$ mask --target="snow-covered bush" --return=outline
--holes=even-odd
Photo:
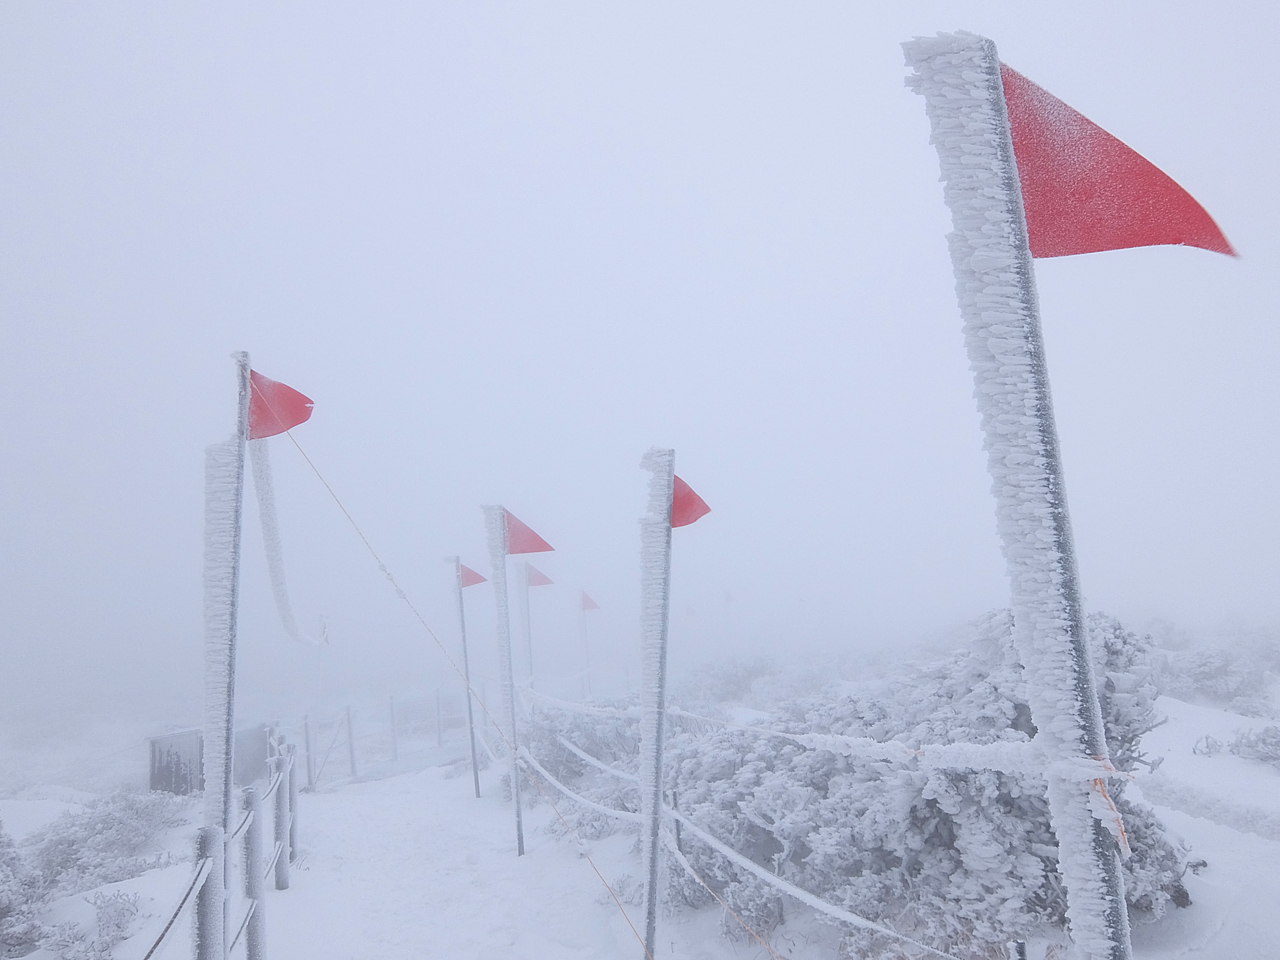
[[[1280,768],[1280,726],[1268,726],[1259,730],[1240,733],[1227,746],[1229,752],[1246,759],[1259,760]]]
[[[139,894],[126,894],[118,890],[110,893],[99,891],[87,899],[95,909],[97,936],[89,937],[73,922],[59,924],[43,945],[52,950],[60,960],[111,960],[114,947],[130,936],[130,929],[139,911]]]
[[[1035,735],[1013,646],[1007,612],[984,617],[969,648],[943,661],[910,670],[860,696],[819,695],[778,704],[769,728],[795,734],[832,734],[897,742],[911,749],[892,762],[842,754],[743,729],[691,730],[675,722],[667,747],[667,799],[703,828],[771,872],[829,901],[921,941],[972,956],[1003,956],[1007,940],[1059,935],[1065,924],[1065,902],[1042,778],[1029,774],[925,767],[913,751],[930,744],[1025,742]],[[1090,631],[1109,747],[1116,767],[1127,772],[1143,762],[1140,738],[1157,723],[1149,644],[1107,617],[1093,616]],[[535,752],[555,774],[598,802],[635,810],[635,787],[593,770],[560,745],[556,734],[633,772],[636,764],[621,744],[625,718],[551,714],[538,723]],[[1116,781],[1111,794],[1124,816],[1133,855],[1125,864],[1128,899],[1136,920],[1190,902],[1181,883],[1186,853],[1170,840],[1149,807],[1130,799]],[[753,928],[764,932],[782,921],[785,900],[761,881],[685,833],[682,850],[700,876]],[[901,957],[899,941],[860,930],[846,935],[843,948],[849,956]],[[673,871],[668,896],[697,906],[708,900],[704,889]]]
[[[1180,651],[1167,654],[1160,666],[1159,681],[1164,693],[1191,702],[1208,702],[1247,716],[1272,717],[1276,715],[1276,709],[1268,694],[1275,673],[1280,670],[1280,643],[1265,636],[1230,641],[1208,649]]]
[[[148,845],[165,829],[176,824],[187,801],[164,793],[130,793],[123,791],[89,800],[78,813],[69,811],[24,840],[23,851],[40,891],[48,895],[64,896],[127,879],[170,862],[167,854],[145,852]]]
[[[32,951],[48,935],[48,931],[38,920],[40,900],[36,885],[11,838],[0,823],[0,958],[21,957]]]

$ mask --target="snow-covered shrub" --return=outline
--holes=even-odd
[[[50,895],[64,896],[134,877],[169,862],[168,855],[144,852],[147,846],[165,829],[176,824],[187,801],[164,793],[130,793],[123,791],[89,800],[79,812],[67,812],[24,840],[23,849],[40,891]]]
[[[1229,752],[1246,759],[1259,760],[1280,768],[1280,727],[1268,726],[1259,730],[1240,733],[1230,742],[1227,748]]]
[[[1191,702],[1208,702],[1247,716],[1274,717],[1277,711],[1267,693],[1276,672],[1280,670],[1280,643],[1266,636],[1228,641],[1212,648],[1174,652],[1167,655],[1161,665],[1159,680],[1164,693]]]
[[[871,692],[850,696],[825,694],[779,704],[769,728],[794,734],[833,734],[902,743],[904,759],[891,762],[812,749],[783,738],[741,729],[696,730],[673,723],[667,749],[667,800],[717,838],[769,871],[833,903],[935,946],[973,956],[1003,956],[1007,940],[1059,935],[1065,924],[1065,901],[1043,782],[1036,774],[926,767],[913,752],[928,744],[1026,742],[1035,734],[1011,637],[1009,615],[1001,611],[979,621],[970,648],[941,662],[909,669]],[[1116,767],[1126,772],[1144,761],[1140,738],[1158,722],[1148,640],[1125,630],[1111,618],[1093,616],[1089,624],[1108,743]],[[1166,834],[1150,809],[1126,796],[1119,781],[1112,782],[1111,794],[1124,816],[1133,855],[1125,864],[1128,898],[1135,920],[1190,902],[1181,883],[1186,854]],[[635,810],[634,787],[593,770],[558,743],[557,734],[634,772],[635,760],[618,746],[606,754],[591,749],[621,740],[624,718],[552,714],[540,719],[535,750],[556,776],[599,803]],[[759,879],[719,855],[685,831],[681,847],[700,877],[761,933],[781,922],[785,900]],[[848,956],[897,957],[906,949],[889,937],[858,931],[846,936],[843,948]],[[708,899],[698,883],[674,879],[667,896],[699,906]]]
[[[111,960],[114,947],[130,936],[130,928],[139,911],[139,895],[115,891],[108,893],[100,891],[87,899],[95,909],[97,936],[89,937],[73,922],[59,924],[43,945],[53,951],[59,960]]]
[[[39,892],[13,841],[0,824],[0,958],[22,957],[34,949],[50,932],[38,920]]]

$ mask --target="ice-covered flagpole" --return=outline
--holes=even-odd
[[[499,669],[503,693],[503,704],[509,728],[509,737],[511,790],[515,808],[515,821],[518,857],[525,854],[521,805],[516,706],[507,581],[506,558],[509,551],[509,535],[506,509],[501,505],[487,505],[482,508],[484,512],[491,567],[491,581],[495,598],[497,619],[496,630],[499,659]]]
[[[907,83],[925,99],[954,228],[948,239],[997,506],[998,524],[1012,590],[1015,642],[1025,673],[1036,738],[1047,756],[1048,801],[1059,848],[1059,867],[1066,887],[1071,935],[1083,957],[1093,960],[1130,960],[1130,932],[1117,844],[1106,824],[1094,814],[1098,791],[1087,781],[1054,773],[1066,761],[1085,759],[1106,768],[1108,753],[1094,681],[1044,353],[1028,228],[999,62],[994,44],[986,38],[961,33],[914,40],[903,45],[914,74]]]
[[[467,712],[467,717],[475,796],[481,798],[472,699],[472,691],[470,680],[463,589],[471,583],[483,582],[484,578],[462,565],[459,556],[445,558],[454,568],[464,683]],[[464,580],[464,572],[472,576]]]
[[[651,472],[647,513],[641,520],[641,660],[640,787],[643,867],[646,885],[645,902],[645,947],[647,959],[655,956],[657,916],[659,901],[660,844],[663,776],[663,752],[670,589],[671,535],[673,527],[688,525],[710,511],[705,502],[674,474],[674,450],[654,447],[643,456],[640,467]]]
[[[645,907],[645,948],[647,958],[655,957],[662,794],[662,765],[670,588],[671,514],[674,479],[674,450],[654,447],[647,452],[641,462],[641,467],[651,472],[647,513],[641,520],[641,660],[642,664],[640,762],[642,845],[646,886]]]
[[[250,373],[248,353],[237,351],[238,399],[236,430],[230,439],[206,447],[204,557],[205,692],[203,752],[204,774],[204,824],[213,834],[212,853],[214,858],[211,913],[215,929],[202,928],[201,935],[214,941],[202,945],[208,956],[224,956],[226,951],[226,891],[228,887],[226,839],[233,810],[233,751],[235,664],[238,611],[238,597],[246,444],[249,435]]]

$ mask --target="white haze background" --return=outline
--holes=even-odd
[[[1276,143],[1271,55],[1280,15],[1263,4],[1072,4],[1055,11],[1016,4],[556,4],[461,4],[7,4],[0,12],[0,457],[0,610],[0,711],[13,730],[73,716],[194,722],[200,704],[202,451],[233,428],[235,349],[317,401],[298,437],[447,644],[456,636],[444,555],[486,571],[480,503],[502,502],[559,549],[532,560],[558,583],[533,595],[536,638],[548,674],[577,671],[576,589],[584,586],[603,607],[590,626],[610,684],[637,670],[640,455],[654,442],[676,448],[676,467],[714,511],[676,536],[672,639],[675,670],[727,655],[885,657],[1006,602],[1007,590],[944,238],[949,226],[922,104],[904,88],[900,40],[958,26],[994,37],[1006,61],[1145,154],[1191,191],[1220,222],[1242,259],[1164,247],[1039,262],[1037,277],[1087,603],[1141,624],[1155,616],[1208,631],[1280,622],[1277,476]],[[242,716],[308,709],[352,696],[429,690],[452,679],[287,438],[271,450],[294,610],[310,632],[326,617],[332,645],[320,652],[292,645],[275,620],[253,505],[247,507],[241,636]],[[491,598],[484,586],[468,594],[478,673],[493,675]]]

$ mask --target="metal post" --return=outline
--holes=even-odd
[[[306,788],[308,792],[314,791],[315,785],[315,760],[312,742],[311,726],[309,720],[309,716],[304,716],[304,739],[307,783]]]
[[[197,864],[206,859],[213,860],[211,868],[197,895],[192,922],[195,960],[225,960],[225,915],[226,892],[222,884],[225,852],[221,833],[214,827],[202,826],[197,833],[195,856]]]
[[[290,744],[287,748],[288,770],[288,809],[289,825],[288,836],[290,861],[296,861],[298,855],[297,834],[297,818],[298,780],[296,769],[296,745]]]
[[[274,872],[275,890],[287,890],[289,886],[289,865],[290,859],[289,836],[289,793],[288,789],[289,757],[279,756],[273,760],[274,770],[281,778],[274,796],[274,828],[273,833],[275,842],[280,848],[279,856],[276,858]]]
[[[398,746],[396,716],[394,696],[389,696],[388,700],[390,727],[391,753],[391,760],[394,762],[398,761]]]
[[[954,229],[948,240],[997,507],[997,521],[1012,590],[1013,641],[1028,678],[1028,702],[1049,767],[1093,762],[1103,779],[1109,764],[1090,651],[1047,369],[1032,255],[999,58],[993,41],[969,33],[916,39],[903,46],[916,74],[908,83],[925,97]],[[1087,960],[1132,960],[1131,936],[1117,842],[1092,811],[1094,786],[1050,771],[1047,796],[1067,899],[1068,920],[1077,951]]]
[[[435,715],[436,743],[437,747],[442,747],[443,743],[442,728],[442,716],[440,690],[436,687],[435,694]]]
[[[642,818],[642,847],[646,876],[645,915],[645,954],[649,960],[656,955],[656,924],[659,897],[660,829],[662,811],[663,753],[671,556],[671,514],[674,489],[674,450],[653,448],[642,458],[641,467],[652,472],[647,515],[641,521],[641,648],[643,672],[641,698],[640,789]]]
[[[245,465],[250,401],[250,370],[248,353],[238,352],[231,355],[237,364],[238,396],[236,431],[231,439],[206,448],[204,555],[205,665],[204,776],[205,783],[204,826],[214,831],[219,845],[210,879],[202,890],[218,889],[216,911],[211,905],[200,925],[200,949],[224,953],[227,939],[225,904],[230,878],[226,842],[233,810],[234,714],[239,585]],[[202,902],[211,903],[215,895],[209,892]]]
[[[507,745],[511,764],[510,774],[512,795],[514,803],[518,857],[524,855],[524,843],[520,788],[520,774],[513,660],[511,644],[506,561],[509,543],[505,509],[502,505],[484,506],[492,571],[491,576],[496,605],[497,635],[500,674],[503,685],[504,712],[509,724],[509,737]]]
[[[265,953],[264,936],[265,932],[264,897],[261,812],[257,791],[251,785],[242,791],[242,806],[251,819],[243,835],[243,849],[244,895],[250,902],[252,912],[246,932],[246,960],[263,960]]]
[[[473,709],[467,643],[464,598],[460,557],[455,556],[446,558],[446,562],[451,562],[454,566],[457,606],[458,610],[466,710],[474,788],[476,799],[481,796]]]
[[[348,736],[347,740],[349,759],[350,774],[353,780],[358,777],[357,768],[356,753],[351,706],[346,706],[346,721]]]

